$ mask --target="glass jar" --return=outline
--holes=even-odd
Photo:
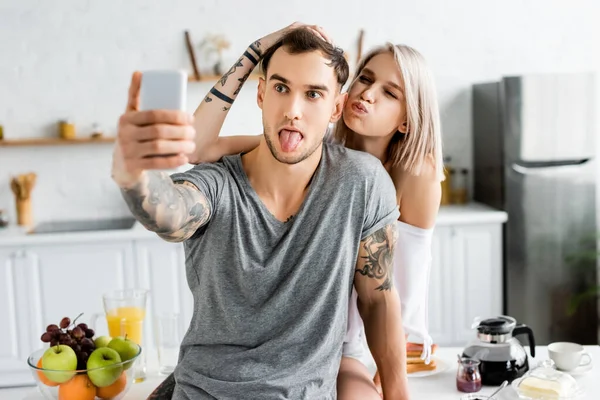
[[[458,369],[456,379],[457,389],[462,392],[467,393],[472,393],[480,391],[482,387],[482,381],[479,366],[480,368],[480,361],[474,359],[463,357],[458,364]]]
[[[76,136],[75,126],[74,123],[69,120],[60,120],[58,126],[59,124],[59,135],[61,139],[74,139]]]

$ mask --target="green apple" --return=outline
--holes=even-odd
[[[112,349],[118,352],[120,356],[122,361],[128,361],[134,358],[139,354],[140,348],[138,344],[130,340],[126,337],[119,336],[112,339],[109,343],[107,347]],[[130,368],[133,362],[123,364],[124,369],[126,370]]]
[[[64,345],[57,345],[51,347],[45,351],[42,357],[42,365],[44,369],[43,374],[51,381],[57,383],[63,383],[69,380],[74,376],[77,365],[77,355],[71,347]]]
[[[106,347],[107,347],[108,343],[113,339],[109,336],[101,336],[99,337],[98,337],[94,340],[95,348]]]
[[[96,387],[104,387],[109,386],[117,380],[123,371],[123,366],[120,364],[122,361],[118,353],[114,350],[107,347],[102,347],[93,351],[90,355],[87,362],[87,373],[89,378]]]

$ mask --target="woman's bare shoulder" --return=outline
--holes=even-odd
[[[441,197],[441,183],[438,176],[433,159],[424,163],[419,175],[412,174],[400,167],[392,168],[391,175],[397,190],[397,196],[400,206],[400,220],[414,226],[425,228],[429,228],[433,226],[438,213]]]

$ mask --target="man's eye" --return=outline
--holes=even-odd
[[[319,92],[315,91],[309,91],[308,93],[307,91],[307,96],[312,99],[316,99],[321,97],[321,94]]]
[[[278,84],[276,85],[274,86],[276,87],[274,87],[277,92],[281,93],[285,92],[286,88],[284,85]]]
[[[372,81],[369,78],[363,75],[362,74],[359,78],[359,81],[365,83],[369,83]]]

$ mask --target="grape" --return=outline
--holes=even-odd
[[[45,343],[50,343],[52,340],[53,336],[50,332],[46,332],[41,335],[41,341]]]
[[[87,329],[86,331],[85,329],[85,334],[86,338],[91,338],[93,337],[95,333],[93,329]]]
[[[72,338],[67,334],[62,333],[59,339],[59,343],[70,346],[73,342]]]
[[[95,345],[93,341],[89,338],[85,338],[81,340],[81,348],[84,349],[91,350],[95,349]]]
[[[76,339],[80,339],[84,337],[85,335],[85,334],[84,330],[80,327],[78,326],[71,331],[71,336]]]
[[[65,329],[69,326],[71,322],[70,318],[66,317],[64,317],[60,322],[60,327],[64,329]]]
[[[50,343],[51,346],[57,346],[59,343],[60,342],[56,339],[52,339]]]
[[[50,332],[59,331],[59,327],[58,326],[54,324],[50,324],[46,329],[46,331],[52,333]]]
[[[88,328],[87,324],[83,323],[79,323],[77,326],[81,328],[81,329],[85,331],[85,330],[89,329]]]
[[[71,345],[71,348],[76,352],[74,353],[79,353],[81,350],[81,346],[77,344],[73,344],[75,345]]]

